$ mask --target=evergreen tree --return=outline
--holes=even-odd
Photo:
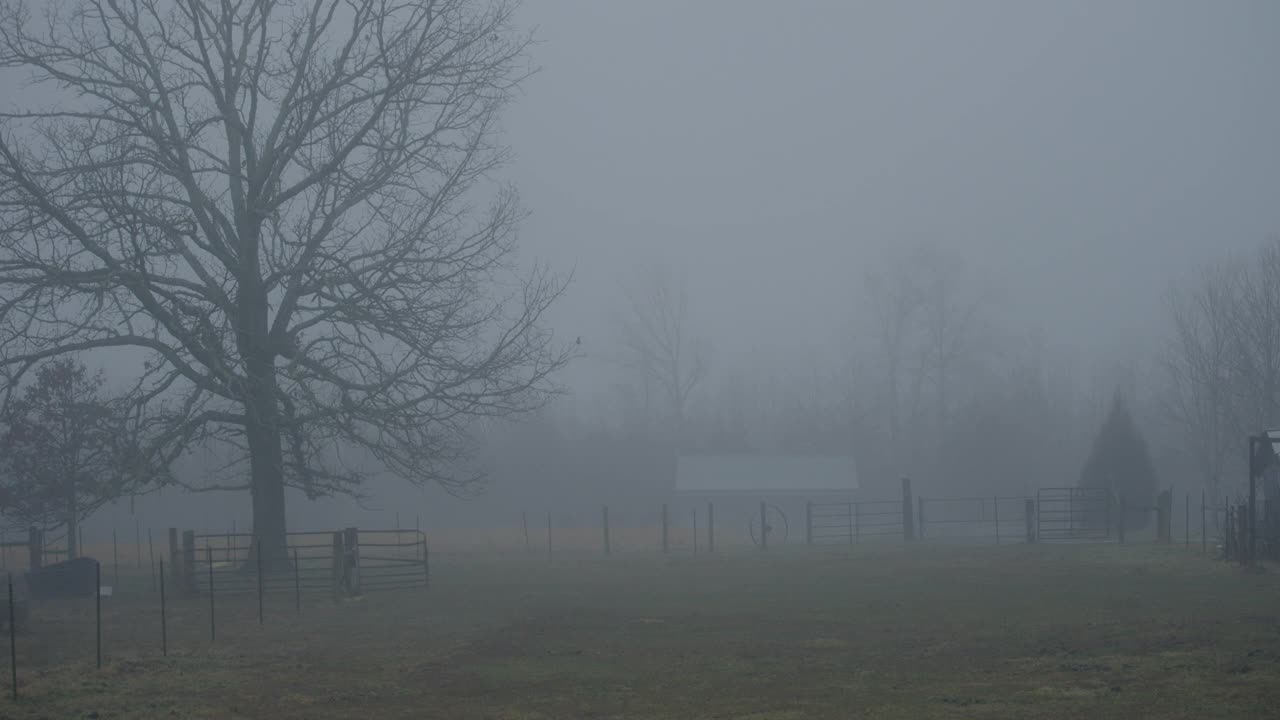
[[[1123,497],[1129,507],[1154,505],[1158,489],[1158,482],[1146,441],[1134,422],[1121,394],[1117,390],[1109,414],[1095,440],[1080,477],[1080,488],[1107,488],[1114,497]],[[1137,513],[1126,519],[1126,526],[1139,527],[1145,524],[1147,513]]]

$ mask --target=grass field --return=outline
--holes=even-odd
[[[1247,572],[1175,546],[1051,546],[951,547],[922,543],[856,547],[853,551],[789,550],[690,556],[569,554],[556,558],[453,556],[435,564],[432,590],[377,595],[342,603],[308,598],[299,617],[290,597],[268,597],[266,626],[258,627],[254,598],[221,602],[217,643],[209,643],[207,599],[174,601],[169,610],[169,658],[160,657],[157,598],[143,589],[104,600],[104,668],[95,671],[91,601],[38,609],[19,643],[22,698],[0,700],[0,718],[494,718],[753,718],[1229,718],[1280,717],[1280,574]]]

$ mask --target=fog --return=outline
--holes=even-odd
[[[508,524],[520,509],[595,508],[612,498],[653,507],[663,491],[627,493],[667,472],[668,437],[610,454],[582,428],[615,428],[624,441],[654,430],[627,423],[642,379],[626,361],[627,288],[642,293],[659,274],[685,293],[685,333],[705,370],[680,413],[690,435],[734,393],[810,398],[811,424],[830,453],[846,438],[865,492],[889,494],[901,474],[939,492],[1024,493],[1039,485],[1073,484],[1114,390],[1130,394],[1167,484],[1191,486],[1160,410],[1159,362],[1169,330],[1169,288],[1211,262],[1259,247],[1280,230],[1280,99],[1274,73],[1280,65],[1280,5],[1270,2],[797,2],[577,2],[538,0],[521,8],[516,24],[535,33],[530,58],[538,68],[502,115],[501,136],[515,155],[492,179],[513,184],[530,215],[519,224],[519,262],[544,264],[572,278],[545,322],[576,356],[555,379],[564,392],[539,414],[476,426],[485,448],[473,459],[490,477],[481,498],[463,499],[380,475],[365,488],[365,501],[289,499],[290,528],[402,522]],[[873,458],[886,417],[883,345],[874,289],[893,283],[895,266],[948,291],[938,301],[964,314],[950,400],[942,400],[948,439],[928,440],[927,458]],[[131,525],[130,512],[152,524],[220,528],[250,524],[245,493],[188,495],[173,488],[109,508],[89,523],[90,533]],[[975,409],[1018,382],[1017,368],[1030,368],[1057,415],[1027,413],[982,426]],[[1037,449],[953,473],[961,447],[997,449],[1022,442],[1009,433],[1040,425]],[[914,432],[934,421],[915,419],[901,432]],[[10,75],[4,93],[13,98],[20,85]],[[904,363],[924,362],[908,348]]]

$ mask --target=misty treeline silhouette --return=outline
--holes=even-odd
[[[1195,471],[1197,478],[1214,497],[1239,493],[1247,479],[1247,436],[1280,426],[1280,237],[1264,244],[1251,253],[1226,257],[1202,268],[1198,275],[1175,285],[1170,295],[1172,329],[1162,353],[1162,364],[1167,385],[1161,404],[1173,427],[1178,455]],[[1267,497],[1280,500],[1280,488],[1270,481],[1263,486]]]
[[[1030,334],[1001,322],[998,294],[957,255],[928,244],[892,255],[857,278],[866,322],[850,326],[833,317],[832,331],[850,333],[847,356],[815,360],[798,354],[792,362],[766,369],[746,367],[701,345],[693,390],[678,399],[658,389],[642,363],[611,362],[613,389],[575,407],[555,406],[520,424],[490,427],[483,456],[506,492],[532,499],[550,496],[588,511],[600,499],[652,500],[672,492],[671,460],[677,452],[734,452],[853,454],[866,495],[890,497],[897,477],[909,474],[923,494],[1024,494],[1046,486],[1102,485],[1123,490],[1131,504],[1150,504],[1160,488],[1202,489],[1212,498],[1242,490],[1245,435],[1280,421],[1280,245],[1273,241],[1250,256],[1213,263],[1189,283],[1175,283],[1167,318],[1158,318],[1162,340],[1132,360],[1081,372]],[[681,347],[694,347],[700,337],[696,309],[681,299],[678,313],[650,306],[648,315],[680,318]],[[619,293],[620,314],[638,314],[635,298],[684,298],[677,288]],[[618,356],[638,352],[625,324],[619,323]],[[642,354],[669,369],[681,367],[656,344]],[[668,271],[641,277],[640,282],[681,283],[679,273]]]

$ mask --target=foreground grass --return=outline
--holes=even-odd
[[[169,657],[160,657],[157,599],[145,591],[113,598],[105,606],[105,667],[95,671],[91,603],[39,610],[20,644],[21,700],[0,700],[0,718],[501,718],[754,718],[1213,718],[1280,717],[1280,575],[1245,572],[1176,547],[1057,546],[949,547],[925,544],[836,551],[745,553],[693,557],[565,555],[552,563],[532,558],[456,558],[437,564],[432,591],[378,595],[339,604],[311,598],[297,616],[290,598],[268,598],[266,626],[258,627],[254,599],[220,605],[217,642],[209,644],[207,600],[180,601],[170,609]]]

